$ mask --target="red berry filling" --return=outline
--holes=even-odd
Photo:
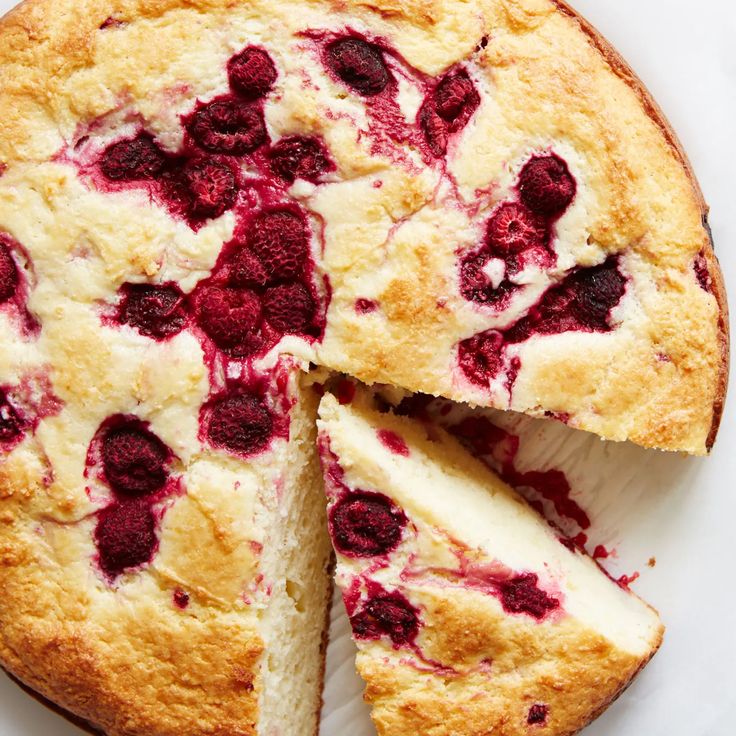
[[[213,286],[206,286],[197,290],[195,297],[195,316],[198,325],[219,348],[232,355],[241,357],[253,354],[261,347],[262,341],[258,333],[261,321],[261,306],[258,296],[251,290]]]
[[[530,708],[527,719],[527,723],[530,725],[544,724],[547,719],[549,708],[547,705],[541,704],[534,704]]]
[[[99,555],[99,564],[104,573],[111,578],[115,578],[126,570],[150,562],[157,545],[157,540],[155,532],[155,521],[151,508],[145,503],[136,501],[112,504],[99,512],[97,524],[94,535]]]
[[[555,154],[544,156],[536,156],[526,163],[520,174],[519,183],[519,190],[522,201],[533,211],[542,215],[549,217],[560,215],[570,204],[576,195],[576,183],[565,162]]]
[[[409,448],[404,439],[397,433],[393,431],[384,429],[377,430],[377,435],[380,442],[393,453],[407,458],[410,454]]]
[[[500,584],[501,601],[506,612],[527,614],[538,620],[542,619],[551,611],[560,607],[560,603],[538,587],[538,576],[534,573],[525,573],[514,577]]]
[[[331,42],[326,48],[326,63],[333,73],[347,85],[364,96],[373,96],[382,92],[388,85],[391,80],[391,76],[386,65],[380,48],[361,39],[353,37],[348,37]]]
[[[474,383],[481,386],[488,386],[490,380],[496,377],[501,371],[504,365],[504,342],[502,334],[493,330],[472,337],[460,343],[459,348],[459,364],[466,376]]]
[[[313,182],[317,181],[321,175],[333,168],[323,144],[317,137],[291,136],[280,140],[274,145],[269,153],[270,166],[273,172],[287,182],[292,183],[295,179],[300,178]]]
[[[277,330],[284,333],[295,333],[304,332],[312,323],[315,313],[316,306],[312,297],[307,289],[301,283],[291,283],[276,286],[267,290],[263,297],[263,307],[267,321]]]
[[[241,247],[235,254],[232,261],[229,273],[229,281],[234,286],[264,287],[268,282],[269,277],[264,266],[256,255],[246,247]]]
[[[116,181],[130,181],[150,179],[155,177],[162,172],[166,164],[166,156],[148,133],[142,133],[133,139],[119,141],[110,145],[103,153],[100,162],[100,167],[104,175],[109,179]]]
[[[242,455],[251,455],[260,451],[266,447],[272,435],[273,425],[272,415],[262,400],[252,394],[245,393],[216,399],[204,407],[207,440],[214,446]]]
[[[336,549],[341,553],[348,556],[367,557],[385,554],[394,550],[399,543],[407,520],[403,512],[394,506],[389,499],[381,494],[366,492],[345,494],[330,510],[330,527]]]
[[[244,103],[234,99],[226,98],[209,103],[194,113],[187,126],[190,134],[201,147],[211,152],[238,155],[250,153],[268,141],[262,112],[257,106]]]
[[[0,303],[4,303],[15,295],[19,282],[19,276],[17,267],[11,253],[10,248],[0,239]]]
[[[165,339],[179,333],[186,323],[187,315],[184,296],[177,285],[173,283],[158,285],[125,283],[121,289],[122,297],[119,309],[119,321],[136,328],[141,334],[158,339]]]
[[[709,270],[707,260],[703,251],[701,251],[695,259],[693,266],[697,280],[701,288],[708,293],[712,293],[712,279]],[[0,300],[2,299],[1,295],[2,291],[2,278],[0,275]]]
[[[250,99],[265,97],[271,90],[277,78],[277,70],[270,56],[265,50],[250,46],[228,60],[227,69],[230,86],[233,90]]]
[[[193,162],[188,162],[183,169],[182,176],[189,197],[188,208],[190,215],[197,218],[217,218],[234,205],[238,191],[237,181],[235,175],[230,167],[223,163],[206,159]]]
[[[157,436],[143,426],[142,422],[128,421],[111,428],[106,433],[102,443],[102,463],[106,479],[115,490],[126,496],[140,496],[159,490],[165,483],[168,476],[167,466],[171,456],[171,451]]]
[[[364,606],[362,610],[350,619],[354,636],[358,639],[377,639],[383,636],[389,637],[395,646],[399,646],[411,643],[416,639],[419,631],[419,623],[418,612],[400,592],[396,591],[391,593],[384,593],[371,598]]]
[[[435,106],[430,103],[425,103],[420,110],[418,117],[418,121],[426,140],[430,150],[435,157],[441,157],[446,153],[449,141],[449,132],[447,123],[438,115]]]
[[[174,603],[178,608],[183,610],[187,608],[189,604],[190,598],[189,594],[181,589],[177,588],[173,594],[173,599]]]
[[[487,224],[486,240],[489,248],[503,258],[532,248],[544,246],[547,236],[546,224],[543,220],[522,204],[509,202],[501,205],[492,216]]]
[[[507,302],[511,294],[517,287],[509,281],[504,279],[495,288],[484,270],[493,256],[487,250],[467,255],[461,262],[460,269],[460,291],[464,298],[479,304],[490,305],[500,307]]]
[[[0,442],[5,443],[13,442],[21,436],[25,424],[22,418],[11,404],[5,391],[0,388]]]
[[[304,217],[289,209],[275,209],[262,212],[254,218],[247,236],[247,244],[258,257],[263,265],[270,279],[290,279],[300,274],[307,259],[308,251],[309,235]]]

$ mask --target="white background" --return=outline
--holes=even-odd
[[[609,486],[597,493],[609,496],[605,507],[624,499],[616,514],[617,528],[604,541],[614,543],[619,550],[618,571],[643,570],[634,589],[659,609],[669,629],[663,649],[630,690],[600,720],[586,731],[586,736],[736,736],[736,581],[734,543],[736,535],[736,432],[732,402],[728,403],[719,441],[710,460],[685,459],[635,451],[634,474],[645,494],[628,494],[612,468]],[[731,289],[736,288],[736,6],[729,0],[571,0],[619,50],[653,93],[685,145],[712,209],[711,219],[717,251]],[[329,659],[322,736],[371,736],[374,732],[359,697],[362,687],[353,672],[352,650],[339,601],[334,607],[333,638]],[[38,705],[0,674],[0,736],[79,736],[79,731]],[[645,567],[646,560],[655,554],[658,564],[653,570]],[[15,3],[0,0],[0,13]]]

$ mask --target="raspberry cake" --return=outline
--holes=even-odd
[[[327,495],[329,526],[338,560],[337,576],[358,648],[358,670],[367,683],[366,698],[373,706],[372,716],[379,734],[529,734],[536,725],[546,734],[574,734],[608,706],[646,664],[661,644],[663,628],[655,611],[605,575],[591,558],[564,545],[552,528],[498,478],[442,430],[411,419],[369,409],[359,396],[352,405],[342,405],[330,394],[320,402],[319,441]]]
[[[703,201],[679,145],[649,97],[619,57],[563,3],[551,0],[236,2],[221,0],[28,0],[0,22],[0,363],[0,585],[0,660],[21,680],[115,736],[186,734],[299,734],[316,729],[329,552],[314,434],[315,398],[303,375],[312,363],[362,379],[475,404],[551,417],[608,438],[704,455],[714,441],[725,391],[728,344],[722,278],[710,244]]]

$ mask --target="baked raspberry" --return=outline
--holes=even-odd
[[[200,109],[193,115],[187,126],[190,134],[201,147],[211,152],[238,155],[250,153],[268,141],[262,111],[256,106],[228,98],[211,102]]]
[[[444,121],[452,122],[464,115],[468,117],[476,110],[480,103],[480,98],[473,83],[464,69],[448,74],[441,80],[434,92],[435,105],[437,113]]]
[[[20,436],[23,430],[23,421],[19,414],[11,404],[5,391],[0,388],[0,442],[5,443],[12,442]]]
[[[418,121],[426,140],[430,150],[435,157],[442,157],[447,151],[449,139],[449,131],[447,122],[442,119],[438,114],[433,99],[422,105],[418,115]]]
[[[189,212],[193,217],[202,218],[217,218],[233,206],[238,192],[238,187],[235,175],[229,166],[221,162],[205,159],[187,163],[183,170],[182,174],[189,196]]]
[[[606,262],[596,267],[580,270],[569,279],[569,287],[573,293],[572,310],[574,314],[581,323],[591,329],[605,331],[609,329],[609,319],[610,311],[621,301],[626,289],[626,280],[618,269],[618,264],[616,258],[609,258]]]
[[[185,591],[178,588],[173,591],[173,602],[178,608],[183,610],[187,608],[189,604],[190,598],[189,594]]]
[[[271,413],[261,399],[252,394],[244,393],[214,400],[205,406],[206,426],[206,437],[210,444],[242,455],[253,455],[266,447],[271,437],[273,426]]]
[[[268,283],[269,278],[265,268],[258,257],[248,247],[242,247],[235,254],[232,260],[229,275],[230,285],[237,286],[262,287]]]
[[[370,599],[359,613],[351,617],[351,624],[355,637],[359,639],[375,639],[384,636],[388,636],[396,647],[413,642],[419,631],[419,623],[418,612],[400,592],[396,591],[391,593],[384,593]]]
[[[330,528],[336,548],[341,553],[348,556],[365,557],[387,554],[397,547],[408,520],[401,510],[395,507],[387,497],[381,494],[369,492],[357,492],[344,495],[330,510]]]
[[[247,236],[247,244],[258,257],[263,265],[270,279],[288,279],[299,275],[307,258],[309,237],[305,219],[294,211],[289,209],[274,209],[261,212],[254,218]]]
[[[271,326],[283,333],[296,333],[303,332],[312,322],[315,312],[315,303],[310,293],[302,284],[296,282],[272,287],[266,291],[263,298],[263,305],[265,316]]]
[[[9,247],[0,239],[0,304],[8,301],[16,292],[19,282],[19,276],[17,267],[13,258]]]
[[[119,308],[119,321],[136,328],[141,334],[158,339],[165,339],[179,333],[187,322],[187,315],[184,295],[174,282],[159,285],[126,283],[121,288],[122,297]]]
[[[230,354],[241,357],[252,354],[261,347],[262,341],[258,334],[258,330],[261,323],[261,306],[258,296],[250,290],[215,286],[207,286],[198,290],[195,295],[195,314],[198,325],[218,347]]]
[[[313,182],[317,181],[321,175],[333,168],[323,144],[317,137],[295,136],[290,136],[281,139],[273,146],[269,153],[270,165],[273,172],[287,182],[292,183],[295,179],[300,178]]]
[[[534,573],[525,573],[514,577],[500,585],[501,601],[506,612],[528,614],[539,621],[551,611],[559,608],[560,604],[558,600],[550,596],[538,587],[538,576]]]
[[[100,167],[104,175],[109,179],[117,181],[130,181],[152,179],[162,172],[166,163],[166,156],[148,133],[141,133],[135,138],[116,142],[107,147],[103,153],[100,162]]]
[[[125,496],[140,496],[156,491],[164,485],[168,477],[167,466],[172,454],[163,442],[140,422],[132,420],[112,427],[105,434],[102,444],[102,463],[106,479],[112,488]]]
[[[366,298],[358,298],[355,302],[354,308],[357,314],[368,314],[377,311],[379,308],[379,304],[374,300]]]
[[[480,386],[488,387],[490,381],[500,373],[504,363],[504,338],[502,334],[496,331],[490,331],[472,337],[461,342],[459,346],[459,365],[469,380]]]
[[[347,85],[364,96],[373,96],[382,92],[387,86],[391,80],[391,76],[385,64],[382,51],[375,45],[354,37],[347,37],[331,42],[326,48],[326,63],[333,73]]]
[[[709,270],[707,260],[703,251],[701,251],[695,259],[693,265],[694,271],[698,282],[701,288],[708,293],[712,293],[712,279]],[[2,294],[2,278],[0,275],[0,295]],[[3,298],[0,296],[0,302]]]
[[[545,156],[535,156],[527,162],[520,173],[519,184],[519,190],[522,201],[533,211],[543,216],[557,216],[566,210],[576,195],[576,183],[565,162],[555,154]]]
[[[541,704],[535,704],[531,706],[528,714],[527,721],[528,725],[544,724],[547,719],[549,709],[547,705]]]
[[[493,256],[490,252],[484,251],[479,253],[471,253],[463,258],[460,265],[460,290],[463,297],[467,300],[486,305],[499,306],[506,303],[512,293],[517,287],[505,278],[495,288],[484,270]]]
[[[393,453],[407,458],[410,454],[409,448],[404,439],[397,433],[391,430],[383,429],[377,430],[377,437],[382,444]]]
[[[277,78],[277,70],[270,56],[265,50],[250,45],[238,54],[230,58],[227,65],[228,78],[230,85],[233,90],[250,99],[265,97],[271,90]]]
[[[129,501],[110,505],[99,512],[94,536],[98,551],[100,568],[110,578],[115,578],[126,570],[139,566],[150,561],[157,547],[157,540],[155,530],[155,520],[151,509],[146,503],[139,501]]]
[[[546,239],[546,226],[543,220],[522,204],[509,202],[501,205],[495,212],[490,219],[487,226],[486,239],[489,248],[501,257],[516,254],[531,248],[544,246]]]

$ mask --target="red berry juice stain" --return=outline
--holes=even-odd
[[[393,453],[405,457],[409,457],[410,451],[408,446],[403,438],[397,433],[391,430],[383,429],[379,429],[377,432],[378,439],[383,445]]]

